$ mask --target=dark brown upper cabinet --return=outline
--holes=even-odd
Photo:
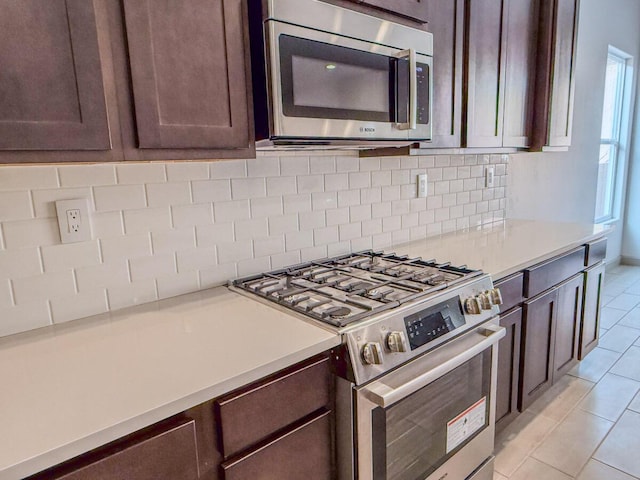
[[[453,0],[449,1],[431,0],[423,4],[429,22],[426,29],[434,35],[434,58],[433,81],[434,96],[433,101],[433,122],[432,141],[425,146],[437,148],[456,148],[461,146],[463,79],[463,45],[465,0]]]
[[[428,0],[355,0],[361,3],[371,6],[403,16],[419,22],[424,23],[433,21],[428,14]]]
[[[2,67],[0,78],[0,163],[66,161],[151,160],[241,157],[254,156],[248,40],[245,0],[187,0],[179,2],[142,0],[26,0],[22,1],[0,0],[0,60]]]
[[[82,0],[50,1],[35,0],[0,0],[0,150],[109,150],[111,145],[96,21],[93,2]]]
[[[537,62],[538,68],[536,83],[535,132],[532,149],[540,150],[546,147],[566,149],[571,145],[575,78],[575,59],[576,55],[579,0],[541,0],[540,29],[540,43]]]
[[[467,0],[466,38],[467,65],[465,85],[466,89],[465,146],[483,148],[516,147],[525,148],[529,146],[533,122],[533,104],[535,80],[535,65],[537,49],[538,0]]]
[[[173,157],[180,158],[180,151],[160,152],[152,150],[169,150],[188,149],[188,157],[211,156],[211,151],[198,154],[197,150],[249,150],[252,139],[250,134],[249,97],[247,86],[244,9],[242,0],[191,0],[178,2],[143,0],[124,0],[125,25],[129,61],[137,138],[134,151],[127,150],[127,156],[147,159]]]

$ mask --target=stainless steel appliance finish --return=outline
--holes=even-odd
[[[334,354],[337,382],[337,418],[338,467],[340,480],[424,480],[484,478],[493,450],[497,364],[497,344],[506,331],[497,324],[501,296],[488,275],[476,270],[400,255],[367,251],[317,261],[234,281],[231,288],[343,334],[343,345]]]
[[[417,141],[427,141],[431,138],[432,56],[432,34],[315,0],[267,0],[266,11],[258,10],[263,2],[251,2],[254,8],[250,10],[255,112],[258,148],[278,146],[314,147],[339,145],[369,147],[383,145],[404,145]]]

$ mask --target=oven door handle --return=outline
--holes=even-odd
[[[456,368],[495,344],[506,335],[506,328],[496,325],[487,325],[477,330],[478,334],[483,336],[484,338],[463,352],[453,357],[433,368],[417,376],[400,386],[393,388],[381,381],[375,382],[363,390],[363,392],[367,399],[379,407],[386,408],[400,400],[401,400],[436,380],[442,376]]]

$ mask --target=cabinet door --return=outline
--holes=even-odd
[[[427,0],[424,5],[428,19],[427,29],[434,35],[434,52],[433,87],[435,94],[433,100],[433,126],[432,141],[426,146],[441,148],[456,148],[461,146],[462,111],[463,56],[464,0],[453,0],[444,2],[440,0]]]
[[[408,17],[424,23],[433,20],[428,17],[427,10],[427,1],[423,0],[360,0],[365,4],[386,10],[396,14]]]
[[[84,0],[0,0],[0,109],[0,150],[109,150],[111,146],[100,57],[98,45],[96,20],[93,2]]]
[[[582,360],[592,350],[597,346],[599,339],[600,317],[601,300],[602,290],[604,286],[605,264],[603,263],[590,268],[586,271],[584,277],[584,292],[582,322],[580,331],[579,360]]]
[[[567,147],[571,146],[575,76],[575,58],[576,54],[579,0],[541,0],[540,41],[538,59],[538,73],[536,86],[535,139],[534,148],[539,149],[545,147]]]
[[[520,354],[522,319],[522,308],[517,308],[504,315],[500,316],[500,325],[507,329],[506,336],[499,341],[496,403],[496,429],[501,431],[518,413],[517,407],[519,376]]]
[[[501,147],[504,116],[505,79],[504,56],[500,54],[506,49],[505,27],[507,10],[507,2],[503,0],[476,0],[467,2],[466,23],[467,28],[466,43],[467,51],[466,88],[467,92],[466,147]]]
[[[508,147],[528,147],[530,143],[530,135],[532,131],[533,119],[536,53],[537,52],[538,4],[539,0],[509,0],[508,5],[508,18],[506,31],[507,39],[505,54],[506,58],[505,92],[503,146]]]
[[[555,346],[555,321],[558,299],[558,290],[555,288],[539,296],[524,303],[523,334],[522,346],[523,350],[521,367],[519,407],[521,411],[525,409],[552,385],[553,377],[553,357]]]
[[[260,480],[283,479],[326,480],[332,479],[332,444],[330,411],[323,411],[307,421],[297,424],[280,436],[236,458],[222,464],[225,480]]]
[[[250,148],[250,123],[247,86],[244,13],[243,0],[186,0],[178,2],[167,0],[124,0],[125,25],[132,80],[138,143],[137,147],[143,149],[221,149]]]
[[[583,294],[583,274],[580,273],[562,284],[558,288],[558,305],[556,317],[555,350],[554,348],[554,368],[553,379],[554,383],[578,363],[578,352],[579,330],[581,322]]]

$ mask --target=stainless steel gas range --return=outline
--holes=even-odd
[[[338,479],[343,480],[492,480],[493,462],[497,344],[506,331],[498,325],[499,306],[502,302],[499,290],[494,288],[490,276],[477,270],[398,255],[367,251],[307,263],[272,272],[233,281],[230,287],[342,334],[343,346],[335,351],[334,361],[337,393],[336,418]]]

